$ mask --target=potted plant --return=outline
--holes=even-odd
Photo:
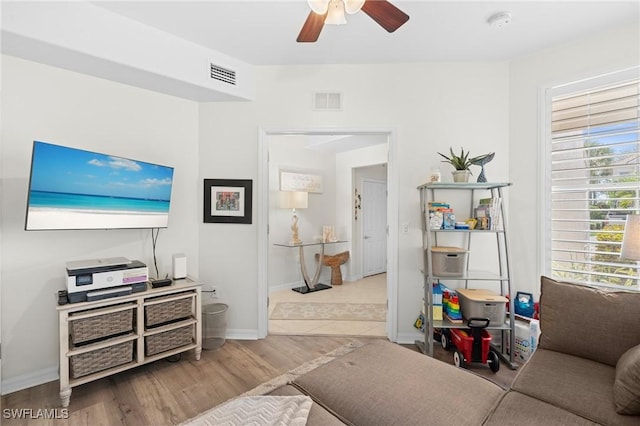
[[[472,164],[480,158],[478,157],[469,158],[470,151],[465,152],[462,147],[461,150],[460,155],[456,155],[450,147],[450,156],[443,154],[438,152],[439,155],[446,159],[441,162],[445,162],[450,164],[456,169],[452,173],[454,182],[467,182],[471,172],[469,169]]]

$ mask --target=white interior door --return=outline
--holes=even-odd
[[[362,206],[363,240],[363,277],[386,272],[387,258],[387,185],[385,181],[367,180],[363,180],[361,208]]]

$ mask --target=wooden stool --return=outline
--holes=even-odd
[[[323,255],[323,265],[331,267],[331,285],[342,285],[343,282],[342,277],[340,266],[346,262],[349,258],[349,253],[350,252],[346,251],[335,255]],[[320,255],[316,252],[316,259],[317,261]]]

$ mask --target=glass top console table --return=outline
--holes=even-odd
[[[299,244],[283,243],[277,243],[273,245],[282,247],[299,248],[299,255],[302,275],[306,286],[296,287],[291,290],[304,294],[332,288],[332,286],[326,284],[318,283],[323,262],[325,245],[344,243],[348,241],[337,240],[325,242],[320,241],[316,242],[303,242]],[[304,257],[304,248],[309,246],[320,246],[320,253],[316,260],[316,270],[312,278],[309,278]]]

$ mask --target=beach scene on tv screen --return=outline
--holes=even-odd
[[[67,229],[157,228],[167,227],[173,174],[173,168],[99,153],[40,142],[34,142],[26,226],[26,230]]]

